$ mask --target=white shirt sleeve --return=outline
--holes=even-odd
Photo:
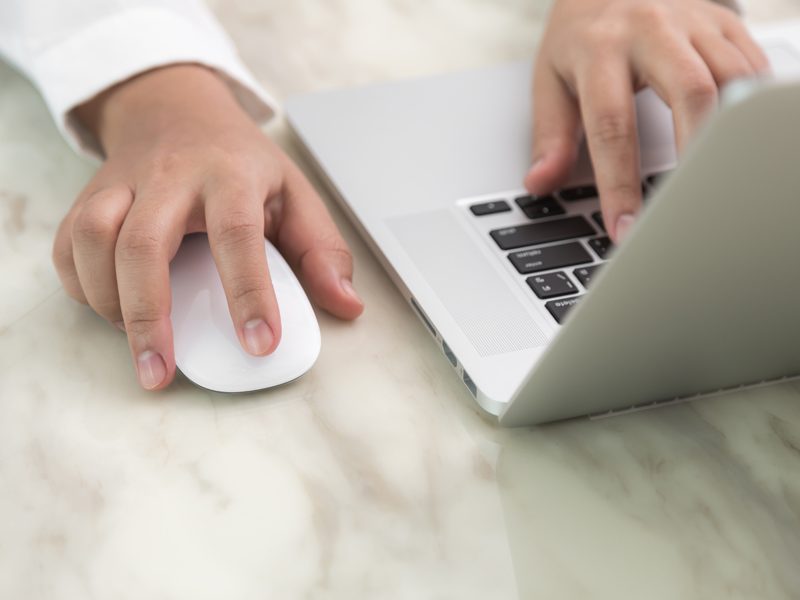
[[[37,86],[62,133],[77,150],[96,156],[100,154],[98,143],[73,116],[72,110],[104,90],[137,74],[159,66],[178,63],[197,63],[216,70],[226,82],[243,108],[258,122],[268,119],[274,112],[275,103],[242,63],[233,44],[205,5],[199,0],[0,0],[0,54],[13,64]]]

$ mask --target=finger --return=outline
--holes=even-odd
[[[170,319],[171,297],[169,279],[169,262],[181,242],[186,215],[182,212],[189,202],[181,202],[180,192],[167,189],[150,188],[137,191],[133,205],[120,231],[115,252],[115,263],[121,310],[129,343],[140,383],[147,390],[163,389],[173,379],[175,370],[172,331]]]
[[[771,67],[769,60],[765,52],[753,38],[739,17],[736,17],[727,23],[723,30],[725,37],[741,51],[750,64],[755,73],[762,74],[769,72]]]
[[[264,355],[273,351],[280,341],[281,327],[279,311],[267,265],[264,237],[264,199],[266,192],[253,185],[235,183],[229,177],[224,184],[212,184],[206,192],[206,219],[210,244],[226,295],[231,316],[241,344],[246,351],[254,355]]]
[[[353,260],[349,249],[338,230],[320,197],[299,169],[287,158],[286,162],[284,184],[282,192],[283,202],[276,234],[277,244],[287,261],[298,275],[313,301],[318,305],[337,317],[350,320],[359,316],[363,311],[364,306],[353,286]]]
[[[628,65],[606,58],[589,65],[578,81],[579,98],[587,141],[599,193],[604,222],[613,241],[618,244],[627,232],[640,208],[641,202],[641,186],[639,160],[639,145],[637,132],[633,85]]]
[[[534,77],[532,125],[533,123],[533,164],[525,179],[525,186],[531,193],[543,195],[551,192],[564,183],[569,176],[577,158],[581,128],[579,110],[575,99],[559,76],[550,65],[537,66]]]
[[[120,328],[122,320],[117,283],[115,263],[115,250],[118,236],[123,223],[133,202],[132,192],[128,186],[122,185],[117,187],[104,188],[92,193],[82,204],[72,224],[72,248],[76,270],[81,282],[82,288],[90,306],[101,316]]]
[[[83,291],[74,262],[72,240],[72,230],[74,221],[80,207],[77,202],[60,223],[55,238],[52,250],[52,259],[60,280],[67,294],[72,298],[84,304],[89,304]]]
[[[694,133],[716,107],[718,99],[718,88],[709,67],[687,38],[676,36],[651,36],[641,52],[634,53],[633,57],[635,69],[640,75],[672,109],[677,147],[680,153]]]
[[[693,45],[708,66],[718,88],[722,87],[735,80],[755,75],[755,71],[748,60],[740,49],[722,35],[709,34],[698,37],[693,40]]]

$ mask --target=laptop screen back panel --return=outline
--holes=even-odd
[[[500,421],[508,425],[533,424],[706,393],[800,374],[800,118],[800,86],[774,86],[761,90],[719,114],[690,149],[681,166],[652,199],[638,226],[599,276],[587,297],[579,304],[536,365]]]

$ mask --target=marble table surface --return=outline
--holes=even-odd
[[[577,421],[534,429],[503,430],[482,417],[423,328],[342,214],[332,209],[356,255],[356,284],[368,304],[364,316],[351,325],[320,314],[324,349],[313,371],[293,384],[265,392],[230,397],[202,390],[179,378],[167,391],[153,396],[138,389],[123,335],[64,295],[50,262],[50,246],[58,221],[94,167],[72,154],[57,133],[34,89],[8,67],[0,65],[0,599],[279,599],[748,598],[799,598],[800,590],[800,383],[791,383],[600,421]],[[256,74],[281,98],[295,92],[488,64],[532,55],[545,11],[544,2],[517,0],[439,0],[435,2],[343,0],[287,2],[220,0],[214,6]],[[753,20],[800,16],[800,6],[791,0],[761,0],[751,13]],[[267,129],[296,155],[281,119]]]

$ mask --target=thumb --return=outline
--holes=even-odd
[[[285,176],[282,194],[284,198],[281,220],[277,233],[277,245],[300,279],[313,302],[328,312],[340,318],[350,320],[359,316],[363,312],[364,304],[355,291],[352,283],[353,271],[353,260],[349,248],[336,227],[321,199],[308,181],[294,165],[289,165]]]

